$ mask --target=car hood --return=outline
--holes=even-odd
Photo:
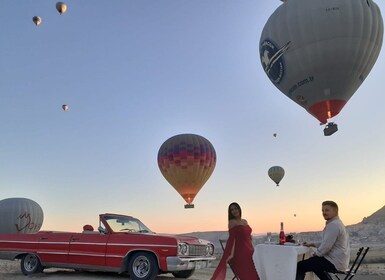
[[[159,236],[170,237],[174,238],[179,242],[184,242],[189,244],[200,245],[206,245],[211,243],[211,242],[207,240],[201,239],[191,236],[182,235],[172,234],[156,234]]]

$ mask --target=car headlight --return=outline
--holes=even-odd
[[[214,245],[212,244],[208,244],[206,247],[206,255],[213,255],[214,253]]]
[[[188,245],[185,243],[179,243],[178,246],[178,254],[181,255],[188,255]]]

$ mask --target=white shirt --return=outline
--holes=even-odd
[[[317,249],[316,250],[315,254],[320,257],[324,257],[334,265],[337,270],[344,271],[348,269],[350,258],[350,252],[349,237],[344,225],[338,216],[326,221],[326,225],[323,231],[322,241],[315,243]]]

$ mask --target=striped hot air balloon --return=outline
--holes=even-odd
[[[268,171],[268,176],[275,182],[278,187],[280,182],[282,180],[285,174],[285,172],[283,168],[279,166],[272,166]]]
[[[192,203],[197,194],[209,178],[213,172],[216,164],[216,153],[212,144],[205,138],[201,136],[193,134],[181,134],[172,137],[165,141],[161,146],[159,150],[157,159],[159,168],[162,174],[166,179],[184,199],[187,203],[184,208],[192,208],[195,206]]]

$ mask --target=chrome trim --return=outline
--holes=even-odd
[[[108,244],[106,243],[98,243],[84,242],[80,242],[74,241],[76,242],[70,242],[70,245],[96,245],[100,246],[99,245],[105,246]]]
[[[169,245],[153,244],[146,244],[130,243],[109,243],[106,245],[111,246],[134,246],[151,247],[168,247],[175,248],[178,246],[176,245]]]
[[[39,241],[14,241],[4,240],[0,240],[0,243],[9,243],[26,244],[37,244],[35,245],[42,244],[51,244],[68,245],[71,243],[69,242],[47,242],[43,240]]]
[[[71,252],[67,254],[70,256],[82,256],[97,257],[101,257],[105,258],[107,256],[104,254],[100,254],[84,253],[71,253]]]
[[[168,257],[166,258],[167,264],[167,270],[170,272],[176,271],[189,270],[196,269],[196,270],[209,267],[211,266],[211,262],[217,258],[213,257],[194,257],[190,258],[186,257]]]
[[[38,244],[40,242],[36,241],[16,241],[4,240],[0,240],[0,243],[16,243],[21,244],[19,243],[28,244],[36,244],[34,243]]]
[[[36,254],[47,254],[62,255],[68,255],[68,252],[51,251],[50,251],[37,251]]]

